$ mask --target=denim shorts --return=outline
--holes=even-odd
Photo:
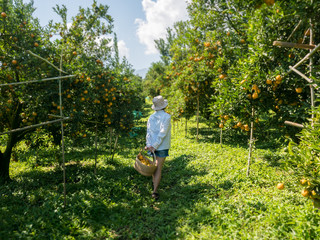
[[[157,150],[155,151],[155,155],[158,157],[168,157],[169,155],[169,149],[164,149],[166,150]],[[152,156],[152,154],[149,150],[148,153],[148,155]]]

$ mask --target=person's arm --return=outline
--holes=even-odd
[[[146,142],[146,149],[147,147],[148,151],[151,146],[152,141],[150,129],[150,123],[151,125],[150,121],[150,117],[147,122],[147,127]]]
[[[158,135],[157,136],[156,140],[152,145],[152,146],[154,149],[158,149],[158,148],[162,142],[164,138],[167,134],[170,128],[171,124],[171,116],[167,117],[169,118],[166,118],[160,126],[160,130]]]

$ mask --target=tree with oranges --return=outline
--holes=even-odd
[[[304,49],[284,49],[273,47],[273,41],[279,39],[285,39],[290,36],[298,20],[310,18],[314,24],[314,31],[318,31],[318,16],[315,12],[318,4],[304,1],[302,5],[291,2],[269,1],[262,2],[255,0],[244,2],[218,0],[214,1],[194,0],[189,6],[189,22],[179,23],[175,29],[175,38],[171,45],[171,65],[167,69],[167,75],[170,81],[171,92],[181,90],[182,82],[185,87],[185,98],[190,99],[189,95],[194,96],[194,89],[201,87],[196,85],[207,82],[209,86],[204,89],[209,90],[204,99],[208,103],[202,106],[200,111],[206,112],[209,105],[211,113],[218,125],[221,123],[220,115],[229,115],[235,129],[240,129],[244,132],[248,132],[248,126],[253,122],[260,130],[256,133],[267,132],[271,129],[277,129],[277,134],[294,136],[300,130],[284,127],[284,120],[290,120],[304,123],[309,115],[310,95],[306,89],[307,85],[301,77],[292,74],[284,76],[286,72],[295,61],[306,54]],[[309,28],[309,22],[303,22],[298,31],[294,32],[291,37],[295,41],[300,41],[299,37],[302,36],[307,42],[309,37],[304,30]],[[192,112],[195,113],[195,106],[196,98],[190,101],[193,105]],[[301,66],[308,72],[308,64]],[[298,18],[293,20],[292,15]]]
[[[111,39],[105,36],[112,33],[111,16],[107,14],[108,6],[98,5],[94,0],[91,8],[85,9],[80,8],[78,15],[72,18],[72,24],[67,28],[67,8],[56,6],[55,12],[61,16],[62,22],[54,24],[50,22],[46,28],[42,28],[32,14],[34,10],[32,4],[25,4],[20,1],[6,1],[1,4],[1,11],[5,12],[0,20],[1,43],[0,52],[0,65],[2,69],[0,76],[1,91],[0,100],[0,132],[9,132],[4,138],[5,148],[0,153],[0,181],[5,183],[9,178],[9,171],[10,157],[13,149],[16,144],[27,137],[32,139],[42,132],[49,132],[55,144],[59,146],[61,139],[60,127],[55,124],[46,125],[41,128],[26,128],[26,130],[15,132],[9,131],[61,118],[61,110],[64,117],[68,116],[72,120],[65,123],[65,133],[73,139],[77,136],[86,137],[90,122],[98,123],[99,130],[104,132],[107,127],[111,127],[121,134],[128,134],[134,122],[133,110],[141,105],[143,99],[135,92],[140,92],[140,79],[134,75],[131,66],[124,61],[121,63],[116,59],[115,52],[110,45]],[[50,79],[61,75],[62,79],[61,89],[62,105],[60,104],[59,83]],[[38,80],[34,83],[20,84],[31,80]],[[49,79],[44,82],[39,81],[42,79]]]

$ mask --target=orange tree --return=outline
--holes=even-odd
[[[252,120],[263,123],[258,126],[267,130],[272,128],[292,136],[296,133],[298,129],[286,128],[282,125],[285,120],[290,120],[303,123],[309,115],[307,111],[310,107],[310,96],[307,85],[301,77],[293,74],[284,76],[290,67],[307,53],[305,49],[284,49],[272,46],[274,40],[286,40],[291,34],[297,23],[302,20],[300,26],[290,39],[293,43],[301,41],[300,37],[305,37],[305,42],[309,40],[308,31],[310,18],[313,23],[314,32],[319,32],[319,16],[318,12],[319,4],[308,1],[264,1],[254,0],[245,2],[236,0],[232,1],[218,0],[213,1],[203,0],[193,0],[189,6],[190,21],[185,23],[186,27],[181,30],[177,29],[177,36],[171,49],[173,58],[169,76],[173,76],[177,79],[181,78],[184,83],[188,84],[187,76],[203,76],[204,82],[209,79],[211,89],[209,103],[214,116],[225,115],[231,115],[234,122],[230,126],[241,126],[243,131]],[[301,65],[301,71],[308,72],[308,65]],[[252,109],[254,109],[254,119],[252,119]],[[184,75],[183,71],[190,71]],[[176,86],[172,82],[169,86]],[[195,60],[198,65],[193,65]],[[315,61],[320,57],[316,56]],[[315,38],[315,42],[320,42]]]
[[[318,106],[314,111],[315,118],[312,120],[313,124],[311,124],[311,118],[309,123],[305,124],[304,128],[299,135],[300,142],[298,144],[291,141],[289,145],[289,153],[286,159],[285,163],[290,171],[292,171],[297,181],[301,186],[301,195],[312,200],[315,206],[319,208],[320,206],[320,184],[319,177],[320,171],[319,167],[320,161],[320,150],[319,146],[320,142],[320,110]]]
[[[107,14],[108,6],[98,5],[94,0],[91,8],[79,10],[79,14],[72,19],[71,27],[67,27],[66,8],[57,6],[55,10],[62,18],[62,23],[54,24],[50,23],[45,29],[38,25],[38,21],[32,16],[33,10],[32,3],[26,5],[21,1],[3,1],[1,5],[0,31],[1,35],[0,49],[1,63],[0,84],[14,83],[59,76],[59,67],[63,68],[62,75],[75,74],[75,78],[62,79],[62,108],[64,116],[70,116],[73,120],[67,123],[67,133],[84,136],[84,132],[88,124],[85,120],[100,122],[113,127],[119,132],[128,133],[133,123],[133,115],[132,110],[141,104],[141,97],[135,92],[139,90],[139,80],[134,75],[130,65],[125,62],[121,63],[117,60],[110,44],[111,39],[105,36],[112,33],[112,18]],[[0,132],[4,132],[53,119],[53,117],[47,114],[60,115],[59,89],[57,81],[49,81],[42,83],[1,86]],[[12,149],[18,142],[27,137],[34,141],[34,128],[30,128],[23,131],[16,132],[5,135],[1,140],[6,146],[0,150],[0,181],[5,183],[9,178],[9,166]],[[54,142],[58,145],[61,138],[60,127],[54,123],[36,131],[43,132],[49,131]],[[100,129],[105,129],[105,125],[99,124]]]
[[[87,133],[88,127],[97,125],[99,131],[104,132],[107,127],[111,127],[119,134],[128,134],[133,124],[134,117],[133,110],[139,109],[142,103],[141,91],[141,81],[133,74],[133,70],[126,60],[119,61],[116,36],[112,47],[111,38],[104,35],[111,33],[111,26],[105,25],[101,18],[106,22],[111,22],[111,17],[107,14],[107,7],[102,5],[98,6],[94,2],[91,9],[80,9],[79,14],[72,19],[71,27],[67,29],[66,22],[66,8],[56,8],[56,12],[61,16],[62,22],[52,27],[55,33],[60,35],[61,39],[57,39],[55,43],[59,49],[60,42],[65,43],[61,45],[61,51],[67,53],[65,60],[71,70],[79,75],[76,79],[64,87],[63,97],[65,95],[66,114],[75,119],[68,130],[73,136],[86,137]]]
[[[174,41],[172,41],[170,50],[172,54],[171,62],[166,71],[166,84],[164,84],[163,94],[167,96],[170,100],[169,110],[175,120],[176,119],[183,116],[188,119],[197,113],[202,116],[208,119],[210,115],[208,110],[208,101],[213,93],[215,92],[211,85],[213,77],[211,73],[214,60],[213,61],[214,55],[209,46],[202,45],[194,35],[194,31],[188,23],[177,23],[175,26],[176,37]]]
[[[166,39],[155,40],[155,47],[159,50],[160,54],[161,61],[152,64],[148,71],[144,80],[144,90],[147,96],[153,97],[160,94],[162,89],[167,88],[170,81],[169,82],[170,77],[165,75],[166,70],[169,66],[172,58],[170,49],[172,44],[175,37],[174,33],[173,33],[172,29],[168,28],[167,33]]]
[[[159,95],[162,88],[167,85],[167,80],[164,73],[165,73],[166,65],[162,62],[155,62],[157,63],[152,63],[152,64],[148,71],[146,75],[143,83],[145,95],[150,97],[152,98],[155,96]]]
[[[50,48],[43,50],[43,44],[48,41],[48,37],[44,37],[44,32],[41,28],[36,20],[32,17],[33,9],[31,4],[23,4],[22,1],[2,1],[0,7],[2,12],[0,22],[1,41],[0,44],[1,68],[0,78],[1,84],[11,83],[15,83],[47,77],[53,76],[53,74],[57,74],[57,70],[42,63],[25,51],[28,49],[37,54],[41,54],[43,58],[48,59],[55,50]],[[45,113],[44,111],[38,111],[37,105],[47,101],[53,95],[47,90],[50,88],[43,88],[41,84],[36,84],[32,85],[11,85],[1,87],[0,104],[0,132],[2,132],[27,126],[42,121]],[[23,139],[27,133],[33,130],[29,129],[27,130],[13,133],[5,136],[4,141],[6,144],[5,148],[0,153],[0,181],[3,182],[9,179],[9,163],[12,150],[16,143]],[[51,85],[53,92],[58,90]],[[37,95],[32,93],[38,91]]]

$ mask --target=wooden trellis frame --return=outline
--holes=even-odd
[[[63,183],[64,207],[66,207],[66,172],[65,165],[64,132],[64,126],[63,122],[70,119],[69,117],[65,117],[63,116],[62,105],[62,80],[65,80],[69,78],[76,77],[76,75],[70,75],[62,76],[62,73],[67,73],[62,70],[62,60],[63,54],[61,54],[60,65],[60,67],[57,67],[43,58],[34,53],[29,50],[25,50],[25,51],[33,56],[38,58],[48,63],[52,66],[57,70],[59,71],[59,76],[57,77],[48,78],[23,82],[17,82],[2,84],[0,84],[0,87],[7,86],[24,85],[26,84],[41,83],[49,81],[58,80],[59,88],[59,99],[60,115],[54,117],[60,118],[55,120],[43,122],[38,124],[31,125],[26,127],[19,128],[4,132],[0,133],[0,135],[7,135],[12,133],[27,130],[25,129],[37,128],[37,127],[51,124],[60,122],[61,124],[61,143],[62,141],[61,149],[62,153],[63,171]],[[25,49],[19,48],[23,50]]]
[[[319,90],[320,88],[312,79],[312,75],[313,61],[312,57],[316,52],[320,50],[320,44],[316,45],[313,44],[313,32],[311,19],[309,20],[310,26],[309,30],[310,34],[310,40],[309,44],[297,43],[287,42],[292,36],[297,29],[298,29],[302,22],[301,19],[290,35],[286,41],[274,41],[273,46],[285,47],[305,49],[309,50],[309,53],[297,63],[293,66],[289,66],[289,70],[282,76],[284,77],[293,72],[294,72],[306,80],[310,84],[311,100],[311,107],[313,108],[315,105],[315,98],[314,89]],[[253,136],[253,121],[251,121],[250,141],[249,146],[249,154],[247,168],[247,175],[249,177],[252,154],[252,145],[254,141]],[[308,77],[296,69],[309,58],[310,77]],[[289,121],[285,121],[284,124],[291,126],[300,128],[304,128],[303,124],[296,123]],[[252,120],[254,116],[254,109],[252,109]],[[312,112],[312,119],[314,119],[314,115]],[[313,121],[312,124],[313,126]]]
[[[59,99],[60,115],[55,115],[49,114],[47,115],[58,119],[54,120],[48,121],[37,124],[32,125],[0,133],[0,135],[7,135],[16,132],[23,131],[27,129],[36,128],[38,127],[61,122],[61,149],[62,157],[63,179],[63,183],[64,207],[66,207],[66,177],[65,156],[64,133],[64,122],[72,119],[69,117],[64,117],[63,113],[62,90],[62,80],[66,80],[70,78],[76,77],[78,75],[61,75],[64,74],[69,74],[62,70],[62,65],[63,53],[61,54],[60,61],[60,66],[58,67],[54,65],[47,60],[30,51],[31,50],[26,50],[20,47],[15,46],[22,50],[23,50],[33,56],[38,58],[43,61],[44,61],[55,69],[59,72],[59,77],[54,77],[42,79],[28,81],[22,82],[14,82],[10,83],[0,84],[0,87],[30,84],[39,83],[43,83],[49,81],[58,80],[59,88]],[[86,122],[95,123],[95,156],[94,173],[96,176],[97,160],[97,147],[98,133],[97,129],[100,122],[94,121],[85,120]],[[110,129],[110,153],[112,156],[112,160],[115,153],[115,150],[117,146],[119,134],[116,138],[113,149],[112,148],[112,129]]]
[[[305,49],[309,50],[309,53],[296,64],[293,66],[289,66],[289,70],[283,75],[285,76],[291,73],[292,72],[294,72],[306,80],[310,85],[311,103],[311,107],[314,108],[315,106],[315,98],[314,89],[319,90],[320,88],[312,79],[313,60],[312,56],[318,51],[320,50],[320,44],[316,45],[313,44],[313,29],[311,19],[309,21],[310,26],[308,30],[310,34],[310,39],[309,44],[286,42],[278,41],[274,41],[273,44],[274,46],[285,47],[296,48]],[[297,69],[299,66],[307,60],[309,60],[309,68],[310,72],[308,77]],[[302,128],[304,126],[298,123],[295,123],[288,121],[283,122],[287,125]],[[298,28],[301,23],[301,19],[300,21],[293,31],[291,35],[289,36],[288,40]],[[314,119],[314,113],[312,113],[312,119]],[[313,125],[313,120],[311,124]]]
[[[69,117],[63,117],[62,112],[62,100],[60,99],[60,104],[59,102],[60,110],[60,114],[59,119],[44,122],[37,124],[31,125],[29,126],[16,129],[12,129],[12,130],[0,133],[0,135],[7,135],[16,132],[23,131],[27,129],[36,128],[38,127],[47,125],[60,122],[61,124],[61,131],[62,129],[61,136],[62,144],[61,148],[62,152],[63,168],[63,182],[64,194],[63,192],[64,198],[64,206],[66,206],[66,171],[65,166],[64,145],[64,129],[63,122],[68,120],[71,118]],[[60,76],[58,77],[32,81],[15,83],[3,84],[0,85],[0,87],[3,86],[19,85],[23,84],[38,83],[54,80],[59,80],[59,89],[60,97],[61,99],[61,85],[62,79],[66,79],[65,78],[64,76]],[[69,78],[73,75],[70,75]]]

